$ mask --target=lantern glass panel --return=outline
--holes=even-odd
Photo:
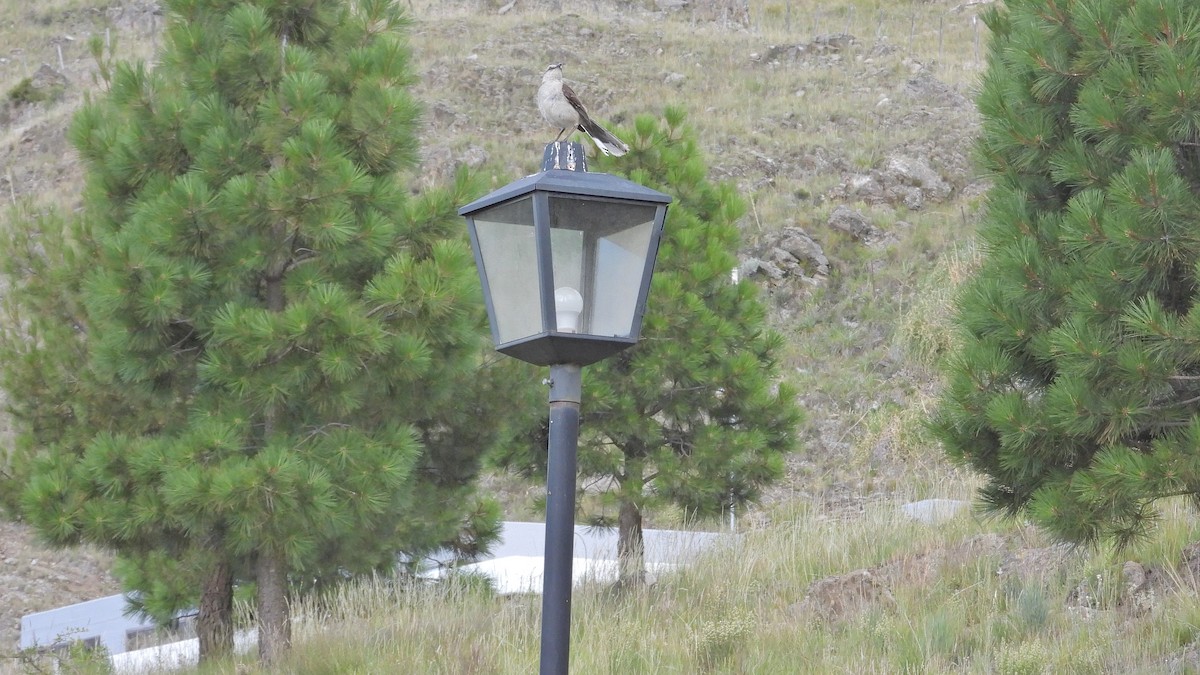
[[[647,260],[653,225],[654,208],[650,208],[650,220],[601,238],[597,243],[595,268],[596,272],[595,310],[592,316],[591,332],[597,335],[626,337],[631,335],[643,277],[647,273]]]
[[[499,343],[505,343],[543,332],[537,254],[533,214],[532,197],[528,196],[475,213],[473,217],[484,273],[492,304],[492,319]]]
[[[557,195],[550,197],[551,235],[554,264],[554,287],[557,292],[565,287],[576,290],[582,297],[582,312],[578,319],[577,332],[590,335],[624,337],[631,336],[640,293],[647,267],[657,205],[607,199]]]
[[[558,228],[551,228],[550,233],[553,277],[555,294],[555,312],[557,319],[557,330],[561,332],[589,332],[586,317],[582,312],[586,305],[574,306],[584,302],[583,294],[587,289],[584,284],[584,263],[583,259],[585,235],[581,230]]]

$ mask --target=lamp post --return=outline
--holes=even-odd
[[[466,218],[484,295],[496,350],[532,364],[550,367],[550,404],[547,477],[547,504],[540,674],[564,675],[568,672],[576,473],[582,368],[636,344],[670,196],[613,175],[587,172],[584,151],[578,143],[555,142],[547,146],[541,172],[516,181],[461,208],[458,213]]]

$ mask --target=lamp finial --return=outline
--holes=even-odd
[[[583,146],[579,143],[566,141],[557,141],[547,144],[544,151],[542,171],[556,170],[565,170],[587,172],[587,161]]]

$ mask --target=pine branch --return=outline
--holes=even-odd
[[[1175,407],[1184,406],[1200,402],[1200,396],[1180,401],[1169,402],[1156,405],[1147,406],[1144,410],[1148,410],[1153,411],[1170,409]]]

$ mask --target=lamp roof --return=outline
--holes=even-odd
[[[553,169],[534,174],[515,181],[459,209],[459,215],[466,216],[496,204],[504,202],[538,191],[552,192],[570,196],[597,197],[660,204],[669,204],[673,197],[612,174]]]

